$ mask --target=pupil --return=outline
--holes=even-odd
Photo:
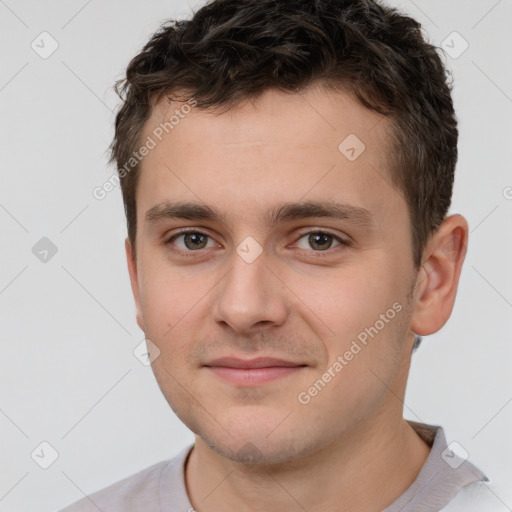
[[[314,233],[310,235],[309,240],[313,247],[314,246],[322,245],[326,243],[326,238],[329,242],[330,241],[331,235],[327,234],[318,233]],[[327,247],[320,247],[321,251],[329,248],[331,244],[329,243]]]
[[[197,248],[197,244],[199,243],[200,245],[201,241],[200,238],[205,238],[205,235],[203,235],[199,233],[189,233],[185,235],[185,244],[189,249],[193,248]],[[189,241],[192,240],[192,246],[191,248],[187,242],[188,241]]]

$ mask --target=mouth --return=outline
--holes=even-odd
[[[233,384],[244,386],[259,385],[295,374],[309,365],[297,362],[288,361],[281,359],[263,357],[247,360],[229,357],[214,360],[204,365],[207,368],[215,375],[223,380]]]

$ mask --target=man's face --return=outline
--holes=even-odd
[[[146,124],[143,140],[149,135],[158,143],[144,159],[137,191],[137,263],[130,268],[139,325],[161,354],[151,363],[159,386],[177,416],[216,452],[238,461],[251,452],[265,462],[283,462],[327,447],[367,422],[402,414],[398,395],[405,385],[410,352],[411,287],[415,281],[408,211],[402,195],[392,187],[388,162],[388,121],[358,104],[350,95],[311,88],[300,94],[287,95],[270,90],[254,105],[250,103],[219,115],[191,109],[160,142],[152,132],[182,105],[159,103]],[[220,358],[234,358],[244,361],[260,358],[278,358],[296,366],[263,370],[232,368],[232,362],[214,362]],[[168,205],[188,202],[207,207],[221,214],[222,218],[174,218]],[[299,203],[344,204],[344,214],[336,218],[303,208],[290,208],[279,213],[279,207]]]

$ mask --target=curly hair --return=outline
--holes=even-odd
[[[164,23],[127,67],[126,76],[116,82],[115,89],[123,102],[116,115],[114,138],[110,146],[110,163],[116,163],[120,179],[130,241],[135,249],[136,221],[135,191],[140,170],[138,160],[127,173],[126,164],[141,142],[141,134],[155,104],[164,97],[180,91],[190,96],[198,109],[230,109],[271,89],[296,93],[312,83],[320,83],[336,90],[353,93],[363,106],[390,118],[392,132],[389,158],[392,184],[401,192],[408,205],[415,267],[419,268],[425,244],[442,222],[450,207],[457,154],[458,129],[451,96],[451,84],[437,48],[425,40],[420,23],[395,9],[374,0],[211,0],[186,20],[171,20]]]

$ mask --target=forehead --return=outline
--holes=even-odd
[[[321,139],[327,144],[342,140],[346,135],[353,134],[371,144],[379,141],[386,144],[390,121],[383,116],[362,106],[353,93],[335,91],[319,84],[312,85],[298,93],[291,93],[270,89],[265,91],[257,99],[248,99],[224,112],[222,106],[207,109],[189,108],[195,99],[178,94],[171,96],[180,100],[172,101],[165,96],[155,105],[145,126],[143,135],[148,136],[156,129],[163,128],[163,138],[173,133],[175,139],[181,135],[186,136],[189,132],[185,125],[191,130],[202,131],[201,136],[213,142],[222,144],[226,147],[239,144],[256,145],[284,142],[290,143],[294,142],[302,146],[317,146]]]
[[[236,215],[252,215],[258,206],[266,210],[272,203],[324,199],[352,204],[385,215],[390,212],[390,203],[404,201],[391,184],[389,169],[389,120],[363,107],[352,95],[312,87],[300,93],[289,94],[272,90],[266,92],[255,101],[245,103],[222,113],[214,110],[206,111],[191,107],[187,102],[170,102],[165,98],[156,105],[144,128],[142,139],[151,138],[156,145],[141,162],[141,173],[137,189],[137,203],[142,215],[155,204],[166,201],[193,200],[210,205],[219,210],[232,209]]]

